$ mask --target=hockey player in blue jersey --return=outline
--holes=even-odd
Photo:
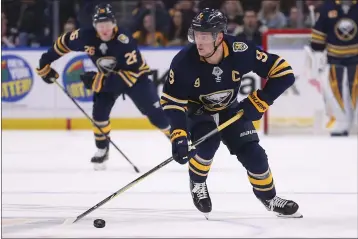
[[[130,34],[117,26],[114,14],[109,4],[100,4],[96,6],[93,18],[93,28],[85,29],[80,29],[61,35],[50,49],[42,55],[37,72],[45,82],[50,84],[59,77],[57,73],[50,64],[70,51],[79,51],[86,52],[89,57],[98,68],[98,72],[86,72],[81,75],[81,79],[87,89],[92,89],[94,93],[93,100],[93,108],[92,113],[93,119],[106,135],[109,136],[111,130],[110,119],[110,113],[115,102],[119,95],[124,94],[128,95],[140,111],[149,118],[152,124],[161,130],[168,136],[170,126],[160,105],[156,88],[153,82],[148,78],[149,68],[142,56]],[[104,135],[96,128],[94,128],[95,143],[98,150],[92,158],[90,162],[94,163],[95,169],[104,169],[104,162],[108,159],[109,143]]]
[[[329,87],[323,87],[323,91],[327,113],[331,118],[330,122],[332,126],[330,132],[332,136],[347,136],[354,124],[357,124],[358,114],[357,104],[358,96],[358,3],[354,0],[326,0],[322,6],[320,6],[319,16],[312,30],[311,47],[313,51],[312,66],[312,77],[318,77],[317,69],[326,67],[319,63],[325,61],[321,59],[326,57],[323,51],[327,50],[327,61],[329,65],[329,74],[328,79],[321,79],[329,82]]]
[[[295,202],[278,197],[266,153],[259,143],[259,139],[252,122],[260,119],[266,111],[283,92],[293,84],[295,80],[292,68],[284,59],[276,55],[263,51],[251,43],[242,41],[237,38],[226,34],[227,19],[219,10],[211,9],[204,9],[193,19],[188,33],[188,37],[191,43],[179,52],[172,61],[168,78],[164,86],[161,101],[164,111],[170,120],[172,149],[173,158],[181,164],[189,164],[190,188],[194,204],[198,210],[206,214],[212,211],[212,205],[206,181],[215,154],[222,140],[232,155],[236,155],[238,159],[246,169],[249,181],[252,185],[254,194],[268,210],[274,212],[283,217],[302,217],[298,212],[299,205]],[[261,77],[268,78],[268,82],[262,90],[255,91],[239,103],[237,98],[242,76],[251,71],[253,71]],[[243,118],[224,129],[220,134],[213,136],[195,149],[189,150],[190,142],[195,141],[217,127],[213,115],[218,115],[218,124],[223,123],[235,115],[240,109],[244,110]]]

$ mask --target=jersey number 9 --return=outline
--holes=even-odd
[[[263,62],[266,62],[268,58],[267,54],[263,52],[261,52],[257,50],[256,51],[256,56],[257,60],[259,60]]]

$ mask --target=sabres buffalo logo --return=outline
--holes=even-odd
[[[211,111],[219,111],[229,106],[232,101],[234,95],[234,91],[235,90],[231,89],[229,90],[225,90],[212,93],[205,95],[200,95],[199,98],[200,100],[203,104],[205,109]]]
[[[117,64],[116,58],[108,56],[109,57],[102,57],[98,59],[97,59],[96,63],[97,67],[102,73],[107,74],[113,71]]]
[[[343,41],[349,41],[353,39],[356,36],[357,32],[357,26],[355,22],[351,19],[347,18],[342,18],[336,23],[335,28],[335,33],[338,38]]]

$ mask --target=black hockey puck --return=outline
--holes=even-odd
[[[104,228],[105,226],[105,221],[101,219],[98,219],[94,220],[94,226],[97,228]]]

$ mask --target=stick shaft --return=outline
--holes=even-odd
[[[139,170],[130,160],[117,146],[103,131],[95,121],[87,114],[71,95],[69,95],[69,94],[61,84],[56,81],[54,81],[57,85],[58,87],[62,89],[62,90],[71,100],[77,107],[91,122],[106,138],[118,151],[132,166],[137,173],[139,173]]]
[[[97,204],[80,215],[75,219],[73,223],[77,222],[78,221],[98,208],[114,198],[120,194],[133,186],[144,179],[148,176],[157,171],[166,165],[173,161],[173,157],[171,157],[166,160],[152,169],[136,179],[106,198]],[[207,139],[214,135],[233,123],[241,118],[243,114],[243,111],[241,110],[233,117],[222,124],[218,126],[218,127],[202,137],[193,144],[193,146],[197,146],[199,145]]]

